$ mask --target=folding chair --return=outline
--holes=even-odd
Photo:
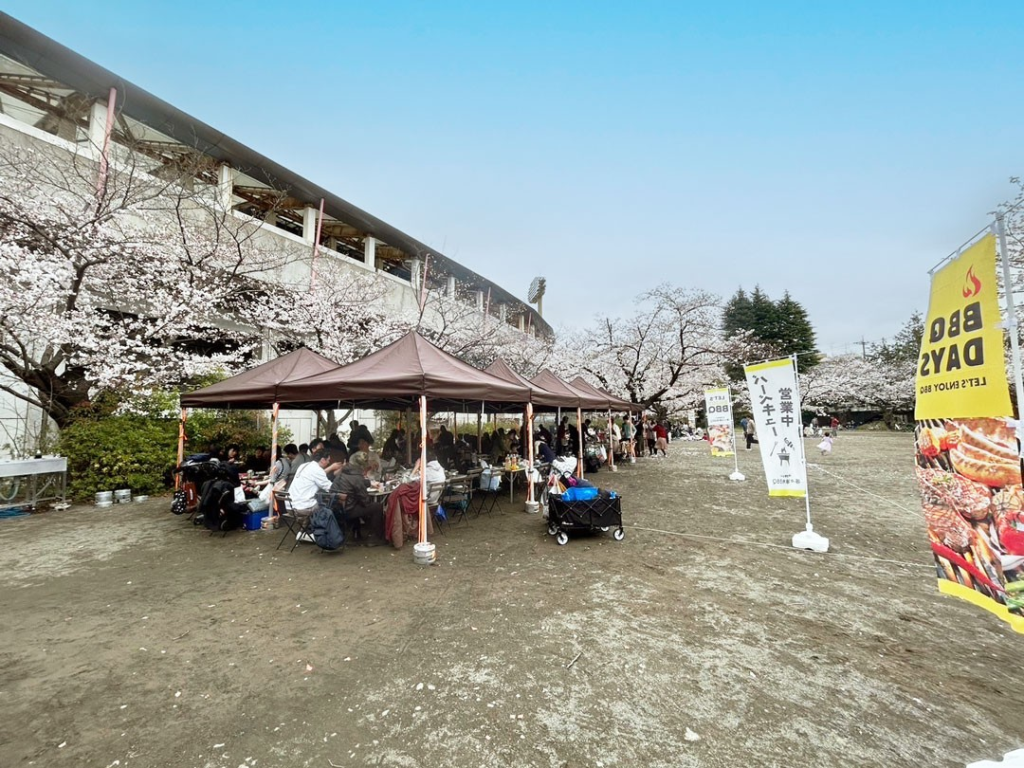
[[[469,476],[465,475],[448,481],[441,502],[447,513],[449,522],[454,525],[454,518],[457,513],[459,520],[464,520],[468,523],[468,510],[472,497],[472,493]]]
[[[445,493],[447,482],[432,482],[427,484],[427,496],[426,501],[428,514],[430,514],[435,522],[440,533],[444,534],[443,525],[445,521],[438,517],[437,511],[439,506],[442,506],[442,498]]]
[[[488,481],[487,487],[478,486],[474,492],[475,495],[479,495],[481,500],[477,508],[477,516],[484,514],[489,514],[493,511],[498,499],[502,494],[501,483],[499,478],[496,488],[492,488],[493,480]],[[495,467],[490,470],[491,474],[481,474],[480,478],[487,477],[492,478],[496,477],[500,478],[503,473],[501,469]]]
[[[309,526],[312,515],[308,514],[298,515],[292,505],[290,496],[287,492],[279,491],[273,494],[275,512],[279,520],[284,521],[288,527],[276,549],[280,549],[290,533],[295,537],[290,552],[294,550],[299,542],[298,535],[302,533],[308,533]]]

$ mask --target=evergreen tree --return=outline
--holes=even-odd
[[[775,305],[778,325],[777,341],[785,348],[786,354],[798,354],[799,370],[809,370],[820,362],[820,355],[816,352],[815,334],[805,309],[799,302],[795,301],[787,291],[779,302]]]
[[[756,285],[754,291],[748,296],[741,287],[727,304],[723,314],[723,331],[726,338],[737,342],[732,359],[725,367],[729,376],[737,380],[743,378],[742,363],[753,360],[798,354],[800,371],[810,370],[821,361],[815,347],[815,334],[805,308],[787,293],[776,303]]]

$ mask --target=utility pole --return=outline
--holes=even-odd
[[[862,341],[861,339],[860,343],[862,347],[862,359],[866,361],[866,342],[862,335]]]

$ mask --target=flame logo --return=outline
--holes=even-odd
[[[973,265],[968,269],[962,294],[965,299],[970,298],[979,294],[982,287],[982,282],[974,275]]]

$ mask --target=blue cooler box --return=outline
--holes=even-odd
[[[262,520],[269,515],[269,510],[262,510],[264,511],[246,513],[244,516],[244,529],[250,531],[262,529]]]

